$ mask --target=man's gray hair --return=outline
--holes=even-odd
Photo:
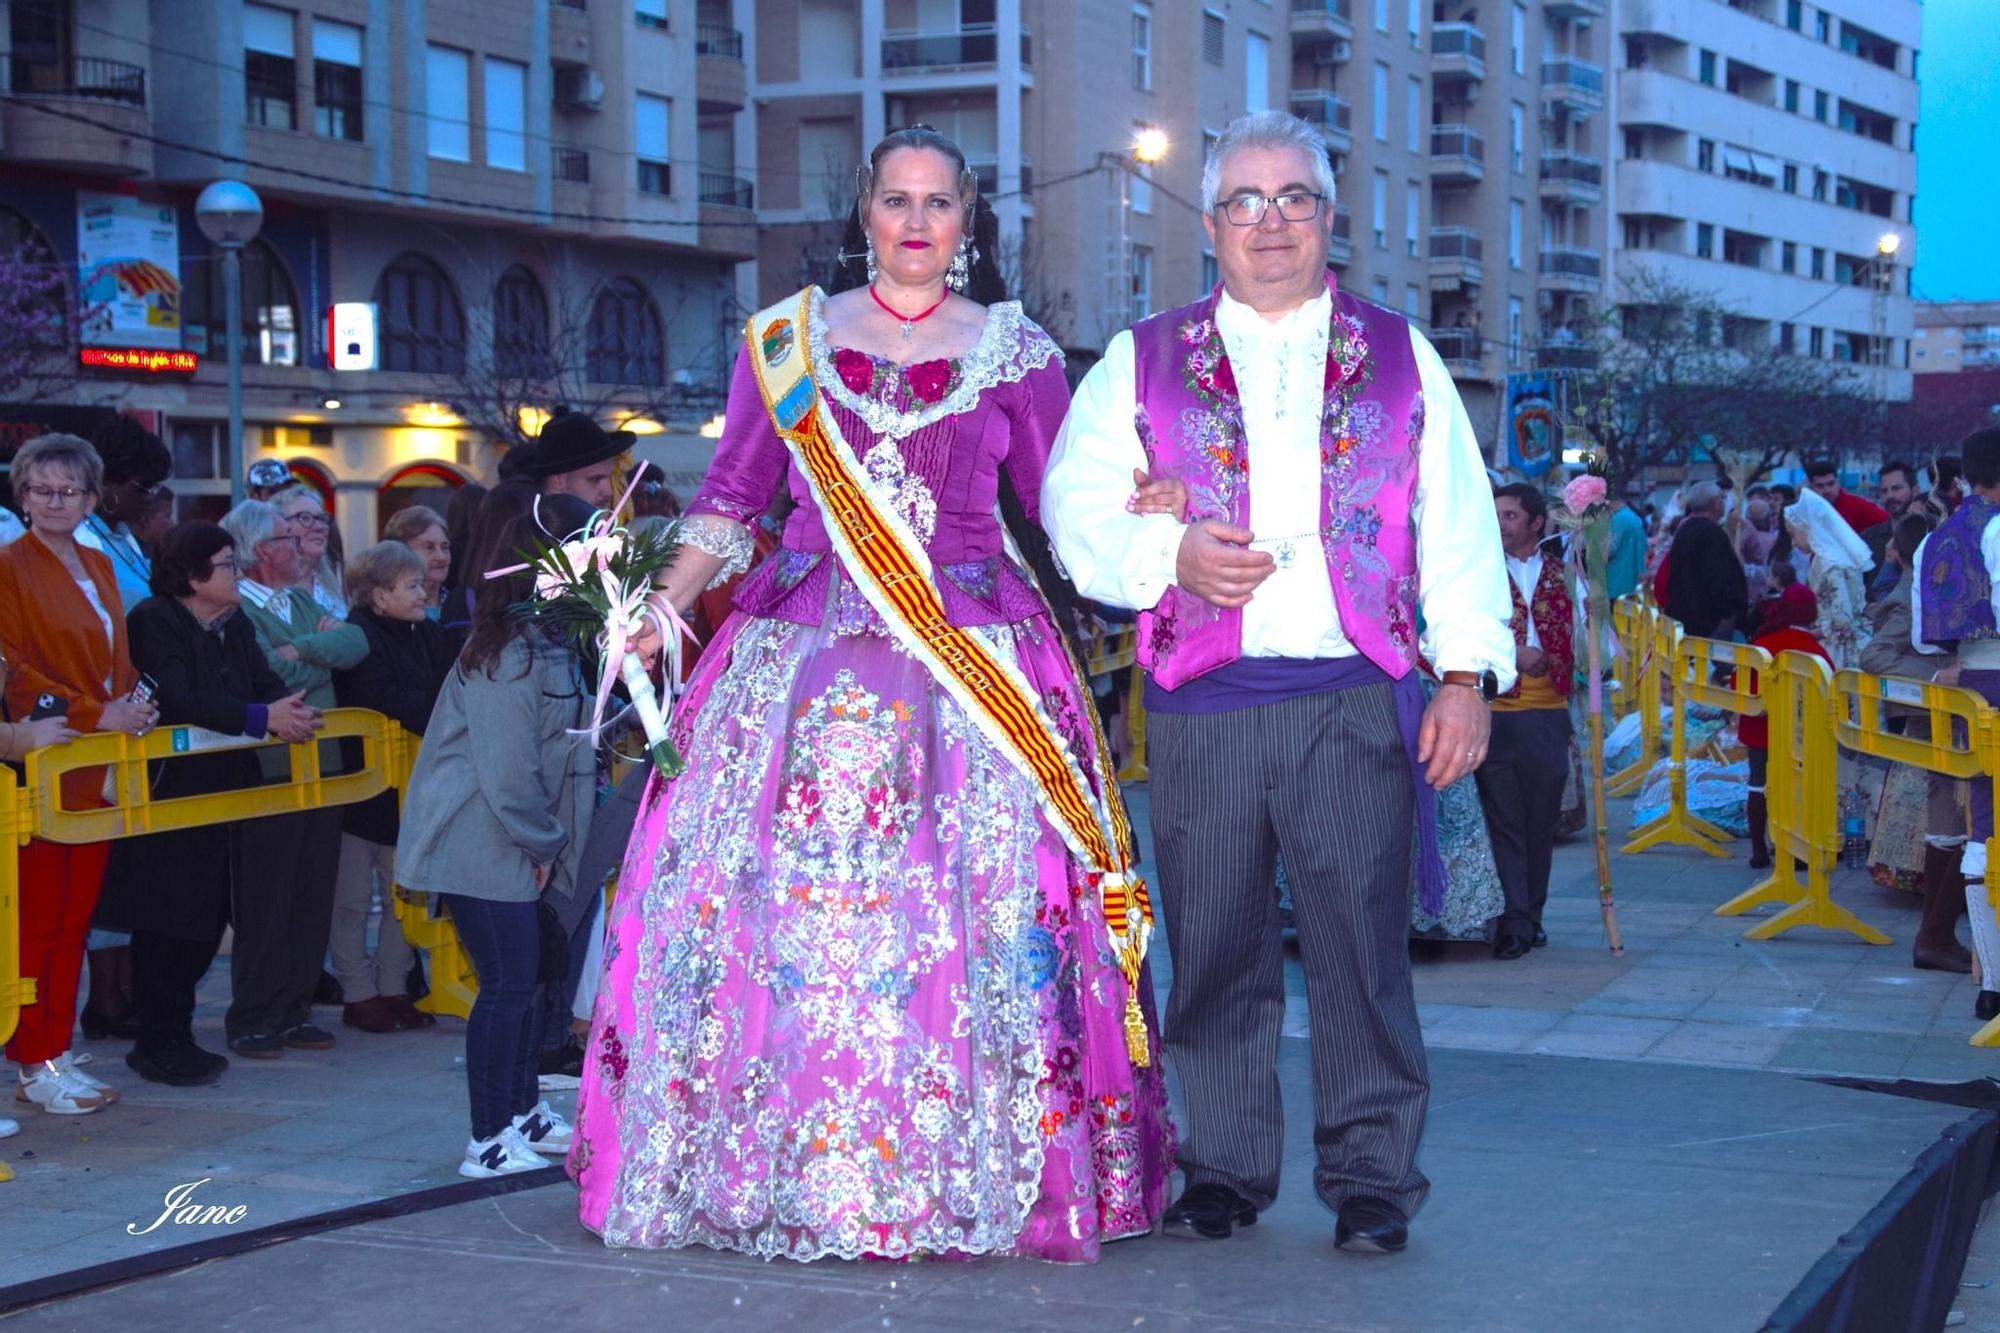
[[[1295,149],[1304,153],[1309,161],[1316,189],[1325,196],[1325,208],[1332,209],[1337,189],[1324,137],[1314,125],[1286,112],[1273,110],[1245,115],[1230,123],[1210,148],[1203,167],[1201,190],[1204,212],[1213,212],[1220,201],[1222,161],[1231,153],[1243,149],[1283,150]]]
[[[219,524],[229,536],[235,548],[239,567],[247,569],[257,563],[256,546],[283,534],[286,521],[275,506],[265,501],[245,500],[228,511]]]
[[[1702,481],[1690,486],[1685,493],[1683,504],[1683,512],[1692,515],[1706,514],[1712,509],[1721,505],[1723,501],[1723,490],[1713,481]]]

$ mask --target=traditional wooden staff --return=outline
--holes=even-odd
[[[1587,643],[1587,715],[1590,737],[1586,780],[1588,784],[1600,904],[1608,946],[1613,956],[1623,956],[1623,946],[1617,922],[1611,874],[1604,786],[1604,719],[1600,636],[1609,619],[1605,580],[1609,540],[1608,484],[1594,459],[1586,457],[1586,472],[1564,488],[1562,506],[1557,515],[1559,525],[1574,533],[1569,564],[1584,585],[1585,631]]]

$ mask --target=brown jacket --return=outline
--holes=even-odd
[[[31,533],[0,549],[0,646],[9,664],[3,695],[9,718],[25,721],[43,692],[67,699],[69,723],[80,732],[96,731],[105,702],[127,695],[137,679],[127,647],[124,613],[112,567],[105,554],[79,545],[78,552],[112,622],[112,639],[107,643],[102,622],[62,561]],[[102,805],[103,769],[93,769],[68,774],[62,784],[66,808],[93,808]]]

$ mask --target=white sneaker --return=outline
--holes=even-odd
[[[53,1061],[22,1068],[21,1079],[16,1091],[16,1100],[40,1105],[45,1112],[61,1115],[79,1115],[97,1112],[110,1103],[107,1098],[84,1082],[79,1074],[59,1069]]]
[[[573,1140],[573,1126],[550,1106],[545,1098],[532,1110],[516,1118],[513,1127],[532,1150],[540,1154],[558,1156],[568,1154]]]
[[[9,1118],[0,1118],[0,1138],[10,1137],[19,1133],[20,1126],[17,1121]]]
[[[93,1056],[89,1053],[66,1052],[52,1062],[58,1070],[70,1074],[94,1091],[102,1095],[107,1105],[119,1101],[119,1091],[115,1086],[98,1079],[84,1071],[81,1066],[92,1062]]]
[[[463,1159],[458,1169],[459,1175],[470,1178],[491,1178],[547,1168],[547,1163],[533,1151],[515,1128],[510,1126],[491,1138],[470,1140]]]

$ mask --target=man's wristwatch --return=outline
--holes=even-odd
[[[1477,672],[1458,670],[1444,672],[1439,677],[1441,684],[1462,686],[1474,689],[1484,701],[1491,703],[1498,694],[1498,682],[1496,673],[1490,668]]]

